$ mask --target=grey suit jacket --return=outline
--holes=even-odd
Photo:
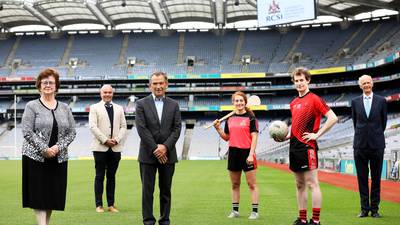
[[[164,144],[167,148],[167,155],[169,164],[177,162],[177,155],[175,145],[180,136],[181,128],[181,116],[178,102],[168,97],[164,97],[164,102],[161,123],[159,121],[154,101],[152,95],[150,95],[137,101],[136,106],[136,116],[135,120],[138,133],[141,139],[138,159],[140,163],[156,164],[158,161],[152,152],[157,148],[157,144]]]

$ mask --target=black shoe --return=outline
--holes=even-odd
[[[294,221],[293,225],[307,225],[307,223],[302,222],[300,218],[298,218]]]
[[[362,210],[357,217],[359,218],[368,217],[368,211],[366,210]]]
[[[321,223],[319,222],[317,223],[312,219],[311,218],[308,224],[309,225],[321,225]]]
[[[377,211],[375,212],[371,212],[371,217],[376,218],[380,218],[381,216]]]

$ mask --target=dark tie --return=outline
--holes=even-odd
[[[105,105],[106,110],[109,118],[111,127],[110,126],[111,130],[111,134],[110,138],[112,137],[113,131],[113,123],[114,111],[111,103],[110,102],[106,102]]]

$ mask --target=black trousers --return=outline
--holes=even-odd
[[[121,152],[114,152],[110,149],[106,152],[93,152],[94,157],[95,161],[95,166],[96,174],[94,184],[95,195],[95,199],[96,207],[104,205],[102,200],[104,180],[105,174],[107,179],[106,182],[106,193],[108,206],[114,206],[115,197],[114,199],[115,191],[115,178],[116,172],[118,168],[121,157]]]
[[[384,149],[354,149],[354,158],[356,167],[360,198],[361,208],[363,210],[375,212],[379,210],[380,197],[381,181],[381,177],[382,167],[383,161]],[[372,182],[371,185],[371,189],[369,192],[368,179],[369,175],[369,171],[371,171],[371,178]]]
[[[142,207],[143,225],[153,225],[157,222],[153,215],[153,198],[155,182],[156,174],[158,169],[159,192],[160,210],[160,217],[158,220],[159,225],[169,225],[170,221],[171,197],[171,190],[172,180],[175,168],[175,164],[150,164],[140,163],[140,171],[142,186]]]

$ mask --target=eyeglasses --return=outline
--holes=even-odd
[[[54,86],[55,84],[55,82],[46,80],[45,81],[41,81],[41,85],[42,84],[46,86]]]

